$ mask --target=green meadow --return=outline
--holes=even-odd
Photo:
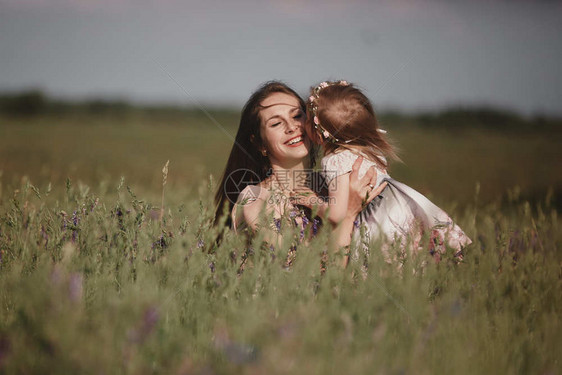
[[[227,230],[219,246],[213,241],[224,227],[212,227],[213,198],[240,120],[238,111],[212,110],[209,117],[199,111],[126,108],[107,110],[56,111],[31,115],[0,114],[0,373],[187,374],[415,374],[536,373],[553,374],[561,372],[560,351],[562,296],[562,224],[558,220],[562,200],[561,147],[562,125],[558,119],[525,118],[492,111],[458,111],[421,115],[381,114],[381,125],[399,148],[402,162],[392,162],[390,173],[395,178],[415,188],[446,210],[473,240],[460,263],[448,255],[438,264],[424,251],[408,255],[389,265],[374,244],[367,258],[352,262],[346,270],[338,266],[338,254],[327,254],[325,271],[320,262],[329,242],[329,228],[323,227],[317,237],[299,245],[291,267],[285,265],[289,244],[272,252],[259,234],[249,242]],[[162,168],[170,160],[167,182],[164,186]],[[285,228],[286,239],[298,235]]]

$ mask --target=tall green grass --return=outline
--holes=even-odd
[[[562,265],[560,212],[562,176],[558,171],[562,159],[557,121],[545,125],[491,112],[447,112],[438,116],[381,116],[381,124],[399,145],[404,164],[392,164],[391,175],[424,193],[449,213],[473,240],[460,264],[448,256],[437,265],[425,251],[403,258],[404,265],[386,263],[375,245],[371,250],[366,270],[358,260],[341,270],[336,255],[329,254],[325,273],[321,269],[322,255],[329,243],[327,227],[308,243],[300,244],[291,267],[285,266],[289,244],[271,252],[259,234],[250,242],[227,231],[220,246],[214,242],[222,228],[211,227],[213,181],[223,170],[236,130],[238,116],[228,112],[212,112],[220,127],[200,114],[167,109],[146,111],[105,103],[93,103],[79,108],[39,109],[36,115],[0,118],[0,373],[176,373],[323,373],[562,373],[559,357]],[[163,200],[161,169],[170,159],[170,170]]]
[[[547,195],[533,205],[512,190],[507,201],[498,199],[483,203],[475,196],[461,208],[451,200],[443,206],[474,241],[459,264],[449,257],[437,264],[424,252],[405,258],[402,267],[385,262],[377,248],[371,248],[366,271],[360,262],[352,262],[346,270],[339,267],[335,255],[329,255],[327,270],[321,273],[321,255],[327,246],[329,232],[325,227],[315,239],[299,246],[292,267],[285,267],[286,247],[273,252],[262,244],[258,235],[248,247],[244,239],[227,231],[220,246],[213,245],[220,228],[211,227],[213,185],[199,184],[198,199],[185,199],[183,190],[166,186],[164,217],[160,222],[160,197],[146,198],[127,186],[128,181],[103,181],[104,189],[73,183],[48,185],[24,179],[20,186],[5,187],[0,200],[0,373],[116,373],[120,374],[263,373],[359,373],[473,374],[478,373],[556,373],[562,370],[559,356],[562,273],[561,234],[557,213]]]

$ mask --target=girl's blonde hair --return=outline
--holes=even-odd
[[[383,168],[387,168],[386,158],[399,160],[394,148],[381,131],[371,102],[359,89],[344,81],[324,83],[311,89],[311,95],[307,104],[307,120],[305,126],[306,133],[314,143],[323,144],[325,156],[342,148],[360,152]]]

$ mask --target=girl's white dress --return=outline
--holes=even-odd
[[[465,234],[452,220],[445,212],[420,193],[408,186],[391,178],[386,172],[377,167],[376,163],[364,158],[359,171],[359,178],[363,177],[369,168],[374,165],[377,171],[377,187],[384,181],[388,181],[388,185],[379,196],[374,199],[359,215],[353,235],[354,241],[362,240],[367,243],[374,240],[381,240],[387,245],[396,241],[400,241],[401,246],[405,247],[409,242],[415,250],[424,246],[420,242],[424,235],[428,235],[430,239],[429,248],[431,252],[444,252],[447,246],[453,249],[458,254],[462,248],[470,244],[471,240]],[[327,185],[338,176],[351,172],[353,164],[358,156],[349,150],[333,153],[323,158],[321,162],[323,176]],[[360,227],[364,227],[365,238],[360,238]]]

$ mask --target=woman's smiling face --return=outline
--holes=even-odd
[[[303,162],[305,158],[309,155],[310,145],[308,140],[303,132],[303,128],[306,117],[301,107],[298,99],[291,95],[284,93],[278,92],[270,95],[260,103],[263,108],[260,112],[261,123],[260,128],[261,137],[272,165],[276,165],[288,168],[296,163]]]

